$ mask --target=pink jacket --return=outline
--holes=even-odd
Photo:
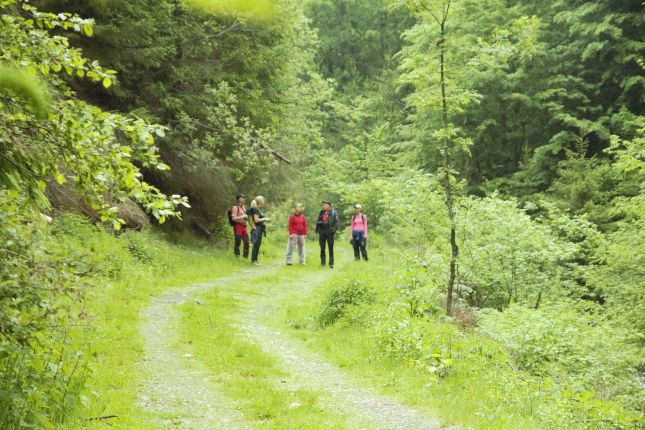
[[[350,228],[350,239],[354,231],[363,231],[365,238],[367,238],[368,232],[368,227],[367,216],[361,213],[359,216],[353,215],[351,219]]]

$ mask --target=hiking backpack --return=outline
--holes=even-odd
[[[236,222],[233,220],[232,213],[232,207],[229,207],[226,213],[227,213],[227,216],[230,226],[235,226]]]
[[[361,218],[363,221],[364,226],[366,221],[366,219],[365,215],[361,213]],[[353,215],[352,218],[352,224],[354,220],[356,216],[356,215]]]

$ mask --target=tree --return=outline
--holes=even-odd
[[[43,213],[49,209],[44,193],[47,181],[71,182],[80,196],[107,222],[117,230],[122,226],[115,205],[126,197],[135,200],[160,222],[179,215],[178,206],[188,206],[186,198],[175,195],[167,196],[142,179],[141,168],[164,171],[168,168],[159,159],[154,137],[164,137],[165,129],[130,115],[110,113],[77,99],[68,82],[81,78],[96,86],[111,87],[116,83],[116,73],[81,55],[80,50],[71,48],[66,34],[71,30],[90,38],[93,34],[94,22],[69,13],[53,14],[41,12],[25,1],[4,0],[0,5],[0,147],[0,427],[13,429],[30,428],[58,428],[65,420],[83,381],[83,353],[59,337],[57,327],[66,327],[69,322],[71,303],[80,301],[79,284],[76,262],[46,228]]]
[[[116,72],[102,68],[98,62],[86,59],[78,49],[70,48],[66,37],[59,35],[50,36],[48,30],[57,29],[77,31],[89,36],[93,34],[93,21],[69,14],[56,15],[40,12],[28,4],[15,1],[5,1],[2,5],[2,58],[6,66],[4,74],[11,73],[13,85],[7,85],[0,103],[0,133],[1,165],[0,186],[7,189],[19,191],[40,207],[48,205],[43,194],[46,181],[52,179],[60,183],[72,181],[79,192],[92,208],[100,213],[104,221],[110,221],[118,229],[121,222],[116,215],[115,202],[127,197],[135,200],[162,222],[168,217],[177,215],[177,205],[187,205],[186,200],[176,195],[168,197],[141,179],[140,166],[153,170],[166,170],[167,166],[160,161],[153,139],[164,135],[164,128],[133,117],[108,113],[75,98],[66,81],[73,76],[110,88],[116,80]],[[31,90],[29,99],[20,96],[27,91],[15,92],[18,86]],[[49,103],[38,100],[46,94],[52,99]]]
[[[138,114],[168,127],[168,132],[160,142],[162,158],[172,167],[171,173],[145,172],[146,178],[168,192],[190,195],[193,208],[185,215],[203,224],[217,221],[237,189],[249,192],[271,188],[271,199],[276,200],[289,193],[289,169],[284,160],[297,162],[311,145],[320,143],[320,106],[329,93],[326,82],[316,72],[314,64],[315,33],[310,29],[299,2],[286,1],[274,6],[279,12],[264,20],[238,11],[224,13],[217,8],[225,3],[212,2],[213,8],[191,8],[188,3],[174,0],[128,2],[119,0],[113,2],[51,2],[47,5],[54,11],[68,7],[79,13],[95,17],[97,26],[93,39],[80,38],[72,42],[104,63],[109,64],[121,73],[120,84],[117,88],[99,89],[86,85],[75,86],[81,96],[104,107],[121,111],[136,110]],[[253,2],[227,2],[242,7]]]
[[[458,270],[459,247],[457,241],[455,209],[461,187],[459,180],[467,179],[472,161],[473,132],[467,114],[485,99],[478,91],[471,76],[489,70],[497,70],[507,67],[513,58],[529,57],[538,21],[532,17],[520,17],[511,21],[508,29],[492,25],[497,13],[484,14],[480,13],[475,24],[462,24],[460,19],[478,11],[479,2],[447,0],[437,1],[400,1],[396,5],[406,5],[419,20],[413,28],[403,34],[408,43],[399,54],[402,83],[413,86],[414,91],[405,98],[412,110],[406,133],[412,150],[416,146],[422,161],[421,168],[435,170],[441,178],[447,212],[450,223],[450,260],[448,279],[446,309],[450,315],[452,304],[452,294]],[[503,1],[496,5],[503,9]]]
[[[484,96],[483,103],[466,110],[475,143],[473,150],[473,186],[483,183],[486,190],[498,189],[510,194],[528,196],[538,193],[551,193],[550,187],[560,179],[566,186],[571,177],[567,153],[575,150],[581,135],[588,142],[579,164],[582,170],[607,169],[608,156],[602,151],[610,145],[610,135],[619,135],[626,139],[633,139],[635,130],[629,126],[634,116],[642,113],[643,106],[637,95],[642,93],[644,81],[640,60],[643,48],[639,38],[643,27],[642,4],[619,0],[575,2],[566,1],[544,2],[524,2],[511,7],[503,6],[510,20],[519,15],[536,16],[539,20],[539,34],[529,59],[518,57],[511,60],[509,66],[491,73],[475,74],[472,86]],[[591,194],[584,197],[585,202],[576,201],[576,211],[588,201],[596,204],[604,199]],[[595,180],[581,187],[598,188]],[[598,223],[609,221],[600,215]],[[560,205],[566,205],[566,199],[560,199]],[[585,162],[596,157],[593,163]]]
[[[450,246],[450,257],[447,287],[446,314],[451,316],[453,295],[457,271],[459,248],[457,241],[457,226],[455,214],[455,202],[457,190],[456,181],[458,173],[458,159],[466,153],[470,141],[460,136],[460,131],[451,120],[451,115],[464,104],[473,101],[472,95],[458,87],[459,83],[447,77],[447,68],[451,66],[456,67],[456,62],[451,62],[451,51],[456,46],[448,27],[449,19],[454,12],[451,8],[454,0],[428,1],[406,0],[397,4],[407,6],[420,21],[406,35],[407,41],[421,42],[413,47],[422,51],[411,52],[412,48],[402,50],[403,55],[410,53],[413,57],[406,56],[401,66],[405,73],[403,79],[416,87],[417,91],[408,97],[408,101],[415,109],[413,121],[436,120],[438,110],[439,122],[432,125],[436,128],[431,134],[430,142],[437,142],[439,146],[431,149],[434,155],[444,193],[444,200],[450,224],[449,242]],[[430,61],[420,72],[413,59],[421,55],[432,57]],[[438,51],[426,52],[432,40]],[[431,41],[426,39],[426,34],[430,35]],[[428,137],[422,137],[426,142]],[[438,109],[432,109],[438,105]]]

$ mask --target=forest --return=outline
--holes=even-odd
[[[0,0],[0,429],[383,429],[643,429],[645,418],[645,4],[633,0]],[[227,215],[237,193],[265,197],[270,218],[258,268],[233,255],[233,236]],[[339,219],[334,270],[319,266],[315,225],[322,201],[331,201]],[[299,202],[309,222],[306,266],[284,266],[288,217]],[[349,227],[357,202],[369,219],[368,261],[352,261]]]

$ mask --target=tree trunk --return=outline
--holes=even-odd
[[[452,313],[452,303],[454,286],[456,277],[457,263],[459,250],[456,239],[456,226],[454,209],[453,204],[453,188],[450,176],[451,174],[451,161],[449,151],[451,144],[449,136],[445,136],[444,141],[443,155],[444,161],[444,178],[443,183],[445,195],[445,201],[450,223],[450,239],[451,253],[449,269],[449,278],[447,288],[446,313],[449,317]],[[440,52],[440,79],[442,102],[442,118],[444,129],[448,130],[449,125],[448,116],[448,109],[446,89],[445,66],[446,45],[445,44],[445,25],[448,13],[449,4],[443,15],[440,24],[440,38],[439,42]]]

